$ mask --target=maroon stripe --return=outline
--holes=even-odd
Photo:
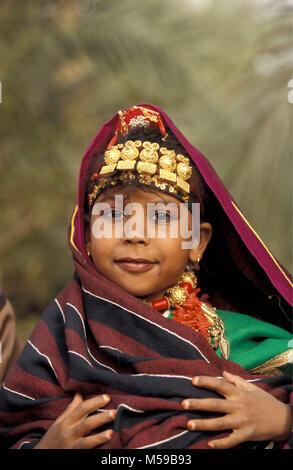
[[[68,380],[70,372],[67,367],[63,357],[61,356],[60,351],[57,345],[58,338],[55,338],[52,334],[50,330],[44,321],[40,320],[38,324],[38,328],[34,330],[30,338],[31,343],[40,351],[40,353],[45,355],[48,357],[57,376],[57,379],[62,386],[64,386]]]
[[[142,358],[157,357],[161,357],[158,353],[150,349],[144,345],[138,342],[134,339],[128,336],[126,336],[111,328],[105,325],[101,325],[93,321],[89,320],[89,324],[92,332],[96,341],[96,349],[103,345],[112,347],[126,353]]]
[[[9,375],[9,378],[5,382],[5,386],[13,391],[23,394],[36,399],[42,398],[46,398],[51,396],[56,397],[64,395],[62,387],[52,383],[44,380],[31,374],[26,372],[17,365],[15,365],[14,369],[14,373]]]

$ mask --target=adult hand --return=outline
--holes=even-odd
[[[192,419],[188,421],[187,425],[190,430],[211,431],[231,431],[227,437],[209,441],[209,448],[220,449],[224,449],[233,447],[247,441],[264,441],[268,440],[279,441],[289,439],[291,428],[291,411],[290,406],[283,403],[262,389],[238,376],[223,371],[223,379],[201,376],[192,378],[192,384],[196,386],[212,390],[223,396],[225,398],[217,398],[185,399],[182,403],[183,409],[210,411],[222,413],[222,416],[214,418],[198,419]]]
[[[90,416],[87,416],[93,412],[109,403],[110,399],[109,395],[101,395],[85,400],[78,392],[74,397],[72,401],[61,415],[57,419],[39,442],[33,449],[91,449],[104,443],[111,439],[113,432],[109,429],[105,431],[88,436],[93,430],[113,420],[116,414],[115,410],[104,411]]]

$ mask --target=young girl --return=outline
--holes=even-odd
[[[264,448],[273,441],[275,446],[287,447],[291,429],[290,400],[291,382],[287,375],[290,371],[289,331],[292,284],[289,276],[268,251],[243,216],[203,156],[188,143],[169,118],[157,106],[141,105],[119,112],[103,126],[86,153],[81,165],[78,202],[69,226],[68,239],[75,267],[74,278],[45,311],[30,338],[17,364],[9,374],[0,393],[0,426],[3,446],[17,448],[56,448],[159,449],[255,447]],[[200,203],[200,225],[197,233],[193,226],[196,203]]]

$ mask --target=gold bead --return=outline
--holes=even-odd
[[[160,151],[161,155],[169,155],[173,157],[177,156],[176,155],[176,154],[174,150],[170,150],[164,147],[160,147]]]
[[[168,154],[164,154],[166,155],[161,156],[159,160],[160,167],[169,171],[174,171],[176,167],[176,159],[172,156]]]
[[[127,140],[129,141],[126,141],[124,145],[126,146],[124,147],[133,147],[135,146],[135,142],[131,140]]]
[[[192,172],[191,166],[186,163],[182,162],[181,162],[177,164],[177,168],[176,169],[178,175],[182,180],[186,180],[191,176]]]
[[[155,163],[157,162],[159,158],[158,154],[156,150],[151,148],[146,148],[142,150],[139,155],[140,160],[143,161],[150,163]]]
[[[160,147],[158,143],[152,143],[152,146],[154,150],[159,150]]]
[[[124,148],[121,152],[121,156],[122,160],[134,160],[138,157],[139,153],[139,150],[134,146],[130,146],[131,145],[124,147]]]
[[[110,150],[105,152],[105,163],[107,163],[109,165],[117,162],[120,158],[121,154],[120,150],[116,149],[112,149]]]
[[[175,286],[169,289],[168,289],[166,293],[167,293],[171,306],[174,307],[176,304],[181,305],[184,303],[187,297],[187,292],[185,289],[178,286]]]
[[[152,148],[152,143],[148,141],[144,141],[146,142],[143,142],[142,146],[144,147],[142,148]]]
[[[177,154],[177,157],[176,157],[179,162],[187,163],[188,164],[190,163],[189,158],[184,156],[185,155],[179,154]]]
[[[195,289],[197,285],[197,277],[193,272],[189,271],[188,272],[184,272],[181,277],[179,281],[180,284],[184,282],[190,282],[192,285],[193,289]]]

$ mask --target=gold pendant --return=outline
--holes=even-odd
[[[201,306],[205,315],[212,323],[212,324],[208,331],[209,331],[210,336],[213,341],[213,348],[216,349],[219,347],[223,358],[227,360],[230,354],[230,344],[226,336],[224,323],[217,313],[215,308],[211,307],[204,303],[203,302]]]

